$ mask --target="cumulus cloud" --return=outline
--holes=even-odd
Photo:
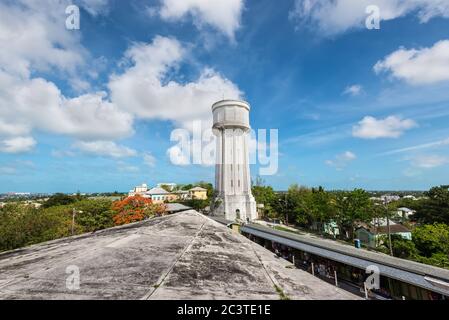
[[[343,93],[344,94],[353,96],[357,96],[361,94],[363,91],[363,87],[360,85],[356,84],[354,85],[353,85],[346,87]]]
[[[158,11],[161,18],[168,21],[178,21],[182,19],[186,16],[192,16],[195,25],[199,28],[201,28],[205,25],[209,25],[217,29],[233,40],[235,31],[240,27],[240,21],[244,5],[244,0],[217,0],[213,1],[207,0],[160,0],[161,6]],[[154,8],[150,8],[151,15],[155,12]]]
[[[78,141],[72,146],[88,154],[117,158],[132,157],[137,155],[136,150],[118,144],[112,141],[105,141],[99,140],[101,141]]]
[[[178,66],[186,58],[187,52],[176,39],[157,36],[152,43],[146,44],[139,43],[134,45],[126,52],[125,57],[131,65],[123,74],[112,76],[109,84],[112,102],[120,109],[133,114],[140,118],[172,121],[185,128],[191,128],[193,120],[202,120],[205,128],[209,128],[211,124],[211,108],[212,104],[223,97],[233,99],[240,98],[242,94],[236,85],[212,69],[206,68],[202,70],[198,79],[190,82],[181,83],[170,79],[171,71]]]
[[[54,84],[41,78],[29,79],[19,79],[0,71],[0,134],[7,135],[17,135],[30,134],[35,128],[47,132],[68,135],[84,139],[109,139],[127,136],[133,132],[132,126],[133,118],[127,113],[119,110],[111,103],[106,100],[106,95],[102,92],[83,95],[75,98],[66,98]]]
[[[301,26],[308,25],[319,30],[323,35],[332,35],[342,33],[350,29],[365,27],[365,21],[368,16],[366,12],[366,8],[371,5],[379,6],[380,12],[380,19],[386,21],[402,17],[408,14],[413,13],[417,15],[421,23],[424,23],[435,17],[449,18],[449,0],[349,0],[296,0],[294,7],[290,13],[290,18]]]
[[[33,149],[36,144],[36,141],[31,137],[16,137],[12,138],[6,139],[0,141],[0,152],[9,153],[20,153],[27,152]]]
[[[132,134],[132,115],[119,110],[108,100],[104,92],[95,92],[72,98],[66,97],[54,83],[36,75],[42,72],[60,73],[71,83],[76,83],[79,88],[87,89],[86,82],[77,77],[80,69],[85,69],[88,53],[80,43],[79,33],[69,32],[65,29],[65,9],[71,2],[63,0],[56,2],[48,0],[38,1],[23,1],[0,3],[0,76],[0,139],[3,143],[0,152],[24,152],[32,149],[36,143],[31,136],[35,130],[51,133],[62,134],[85,140],[116,139]],[[87,0],[82,3],[99,5],[101,1]]]
[[[62,1],[27,1],[21,0],[14,4],[10,2],[0,3],[0,48],[0,66],[3,71],[23,77],[30,77],[31,69],[39,71],[48,71],[52,69],[73,73],[78,67],[84,64],[87,51],[80,45],[79,36],[75,33],[68,34],[64,26],[66,17],[64,13],[68,2]]]
[[[344,152],[344,153],[336,155],[334,159],[330,160],[327,160],[325,163],[330,166],[334,167],[338,170],[341,170],[345,168],[349,163],[353,161],[357,158],[355,154],[354,153],[350,151],[349,151]]]
[[[405,131],[413,128],[417,126],[416,122],[410,119],[403,119],[397,116],[390,116],[384,119],[377,119],[371,116],[367,116],[362,119],[357,125],[353,126],[352,134],[355,137],[366,139],[389,138],[397,138],[401,136]]]
[[[391,77],[403,80],[412,85],[426,85],[449,80],[449,40],[445,40],[435,43],[431,48],[413,49],[409,50],[402,48],[390,54],[384,60],[378,61],[374,67],[376,73],[386,72],[391,74]]]

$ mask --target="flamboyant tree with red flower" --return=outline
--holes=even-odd
[[[145,198],[139,195],[131,196],[119,201],[113,202],[112,209],[115,213],[113,220],[115,225],[122,225],[134,222],[137,222],[156,215],[159,216],[165,214],[165,205],[157,205],[153,204],[152,200],[148,198]]]

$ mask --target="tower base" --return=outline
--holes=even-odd
[[[241,221],[246,222],[255,220],[259,217],[257,216],[256,201],[252,195],[228,195],[226,196],[218,196],[218,198],[221,202],[219,206],[214,209],[213,215],[223,217],[227,220],[234,221]]]

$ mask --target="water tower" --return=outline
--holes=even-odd
[[[246,222],[257,218],[256,203],[251,191],[251,182],[249,162],[249,132],[250,128],[249,119],[250,106],[247,102],[235,100],[223,100],[215,103],[212,107],[213,117],[213,130],[216,137],[216,165],[215,186],[217,193],[214,211],[214,215],[219,216],[223,216],[228,220],[234,221],[239,219]]]

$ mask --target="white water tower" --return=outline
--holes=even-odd
[[[249,163],[249,132],[250,128],[249,117],[250,106],[247,102],[235,100],[223,100],[216,103],[212,106],[213,118],[213,131],[217,138],[216,153],[216,167],[215,186],[217,193],[217,205],[214,209],[214,215],[223,216],[228,220],[234,221],[237,219],[244,221],[251,221],[257,218],[256,203],[251,191],[251,181]]]

